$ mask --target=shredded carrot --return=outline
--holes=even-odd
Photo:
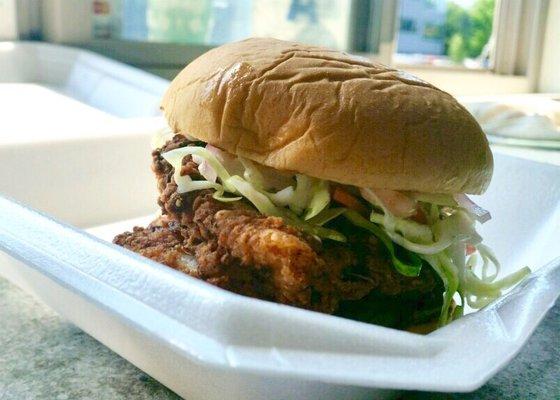
[[[423,224],[427,224],[427,218],[425,212],[419,207],[417,207],[415,213],[409,218],[412,220],[418,223]]]
[[[348,208],[356,211],[362,214],[367,214],[367,208],[354,196],[338,186],[333,189],[332,195],[332,199],[338,203]]]

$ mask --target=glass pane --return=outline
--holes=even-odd
[[[400,63],[423,64],[441,66],[461,65],[471,68],[487,68],[489,63],[489,42],[492,30],[495,0],[401,0],[400,21],[395,62]]]
[[[115,38],[159,42],[188,43],[211,45],[220,44],[253,36],[264,36],[326,46],[339,49],[348,49],[350,39],[352,0],[124,0],[102,1],[96,0],[94,4],[94,37],[99,38]]]

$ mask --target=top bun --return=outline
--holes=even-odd
[[[192,62],[173,80],[163,99],[162,108],[173,131],[190,135],[232,153],[276,169],[293,171],[315,177],[355,186],[436,193],[482,193],[490,182],[493,166],[492,155],[486,138],[477,122],[452,96],[409,74],[342,52],[272,39],[255,38],[222,46],[209,51]]]

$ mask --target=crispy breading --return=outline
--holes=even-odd
[[[113,241],[118,244],[153,260],[167,265],[175,269],[183,270],[183,264],[181,258],[184,254],[181,243],[181,238],[174,231],[153,223],[148,228],[134,227],[133,232],[127,232],[117,235]]]
[[[411,291],[430,291],[434,284],[433,276],[427,272],[418,278],[405,277],[395,272],[374,239],[353,245],[335,244],[326,245],[292,227],[286,225],[281,218],[263,216],[245,206],[222,203],[215,200],[207,193],[202,193],[195,197],[188,225],[182,225],[172,218],[166,217],[145,229],[135,228],[133,232],[121,234],[115,238],[115,243],[223,288],[242,294],[328,313],[336,312],[340,301],[357,300],[374,290],[380,293],[392,295]],[[192,256],[197,260],[198,267],[192,268]],[[358,245],[363,256],[356,254]]]
[[[431,270],[424,268],[420,277],[414,278],[406,277],[396,272],[376,238],[361,231],[349,232],[349,243],[323,242],[289,225],[281,218],[263,216],[244,200],[231,203],[220,202],[213,199],[209,191],[199,191],[180,195],[173,180],[173,169],[161,156],[162,152],[192,144],[185,138],[177,134],[164,148],[153,152],[153,169],[157,177],[160,194],[158,201],[162,209],[163,217],[146,228],[135,228],[133,232],[121,234],[115,238],[114,242],[148,257],[228,290],[250,296],[328,313],[336,312],[341,302],[358,300],[373,292],[391,296],[409,292],[428,293],[436,286],[436,278]],[[182,174],[187,174],[196,179],[201,177],[191,159],[188,155],[183,161]],[[193,266],[193,257],[198,265]]]

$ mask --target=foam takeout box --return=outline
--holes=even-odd
[[[106,120],[102,135],[37,141],[26,144],[0,144],[0,193],[22,200],[49,214],[44,214],[0,196],[0,274],[36,296],[73,323],[187,399],[371,398],[373,393],[390,395],[389,389],[410,389],[444,391],[471,391],[481,386],[517,353],[560,293],[560,266],[558,242],[560,235],[560,167],[497,154],[494,178],[489,191],[476,201],[491,211],[494,219],[480,227],[481,234],[503,262],[503,275],[527,264],[535,273],[507,295],[477,313],[471,314],[426,336],[384,328],[235,295],[139,256],[79,229],[98,225],[92,232],[107,239],[118,229],[131,228],[131,223],[104,225],[155,212],[155,182],[149,171],[150,153],[148,132]]]
[[[527,264],[536,272],[509,294],[479,312],[467,316],[426,336],[361,323],[232,294],[153,262],[4,198],[0,199],[0,264],[1,274],[38,297],[82,329],[178,393],[188,398],[221,399],[226,392],[229,398],[319,398],[358,398],[371,396],[371,389],[411,389],[445,391],[470,391],[479,387],[515,355],[554,302],[560,290],[560,262],[556,258],[560,233],[560,168],[506,156],[497,155],[495,176],[487,194],[478,199],[481,205],[493,211],[493,219],[481,227],[481,234],[503,262],[503,274]],[[74,207],[64,210],[68,219],[78,221],[87,213],[90,224],[98,211],[105,220],[103,208],[135,199],[136,179],[122,173],[133,169],[113,170],[117,182],[112,193],[100,187],[102,181],[77,179],[75,185],[82,185],[80,196],[97,196],[98,206],[94,208]],[[57,190],[57,183],[67,178],[59,167],[35,172],[50,183],[50,190]],[[74,160],[72,176],[87,176],[90,166]],[[31,171],[12,165],[14,183]],[[120,156],[135,161],[133,155],[121,150]],[[95,232],[109,234],[111,229],[96,228]],[[74,186],[66,182],[59,190],[66,190]],[[77,193],[70,191],[58,195],[72,197]],[[145,186],[155,185],[152,179],[146,179]]]

